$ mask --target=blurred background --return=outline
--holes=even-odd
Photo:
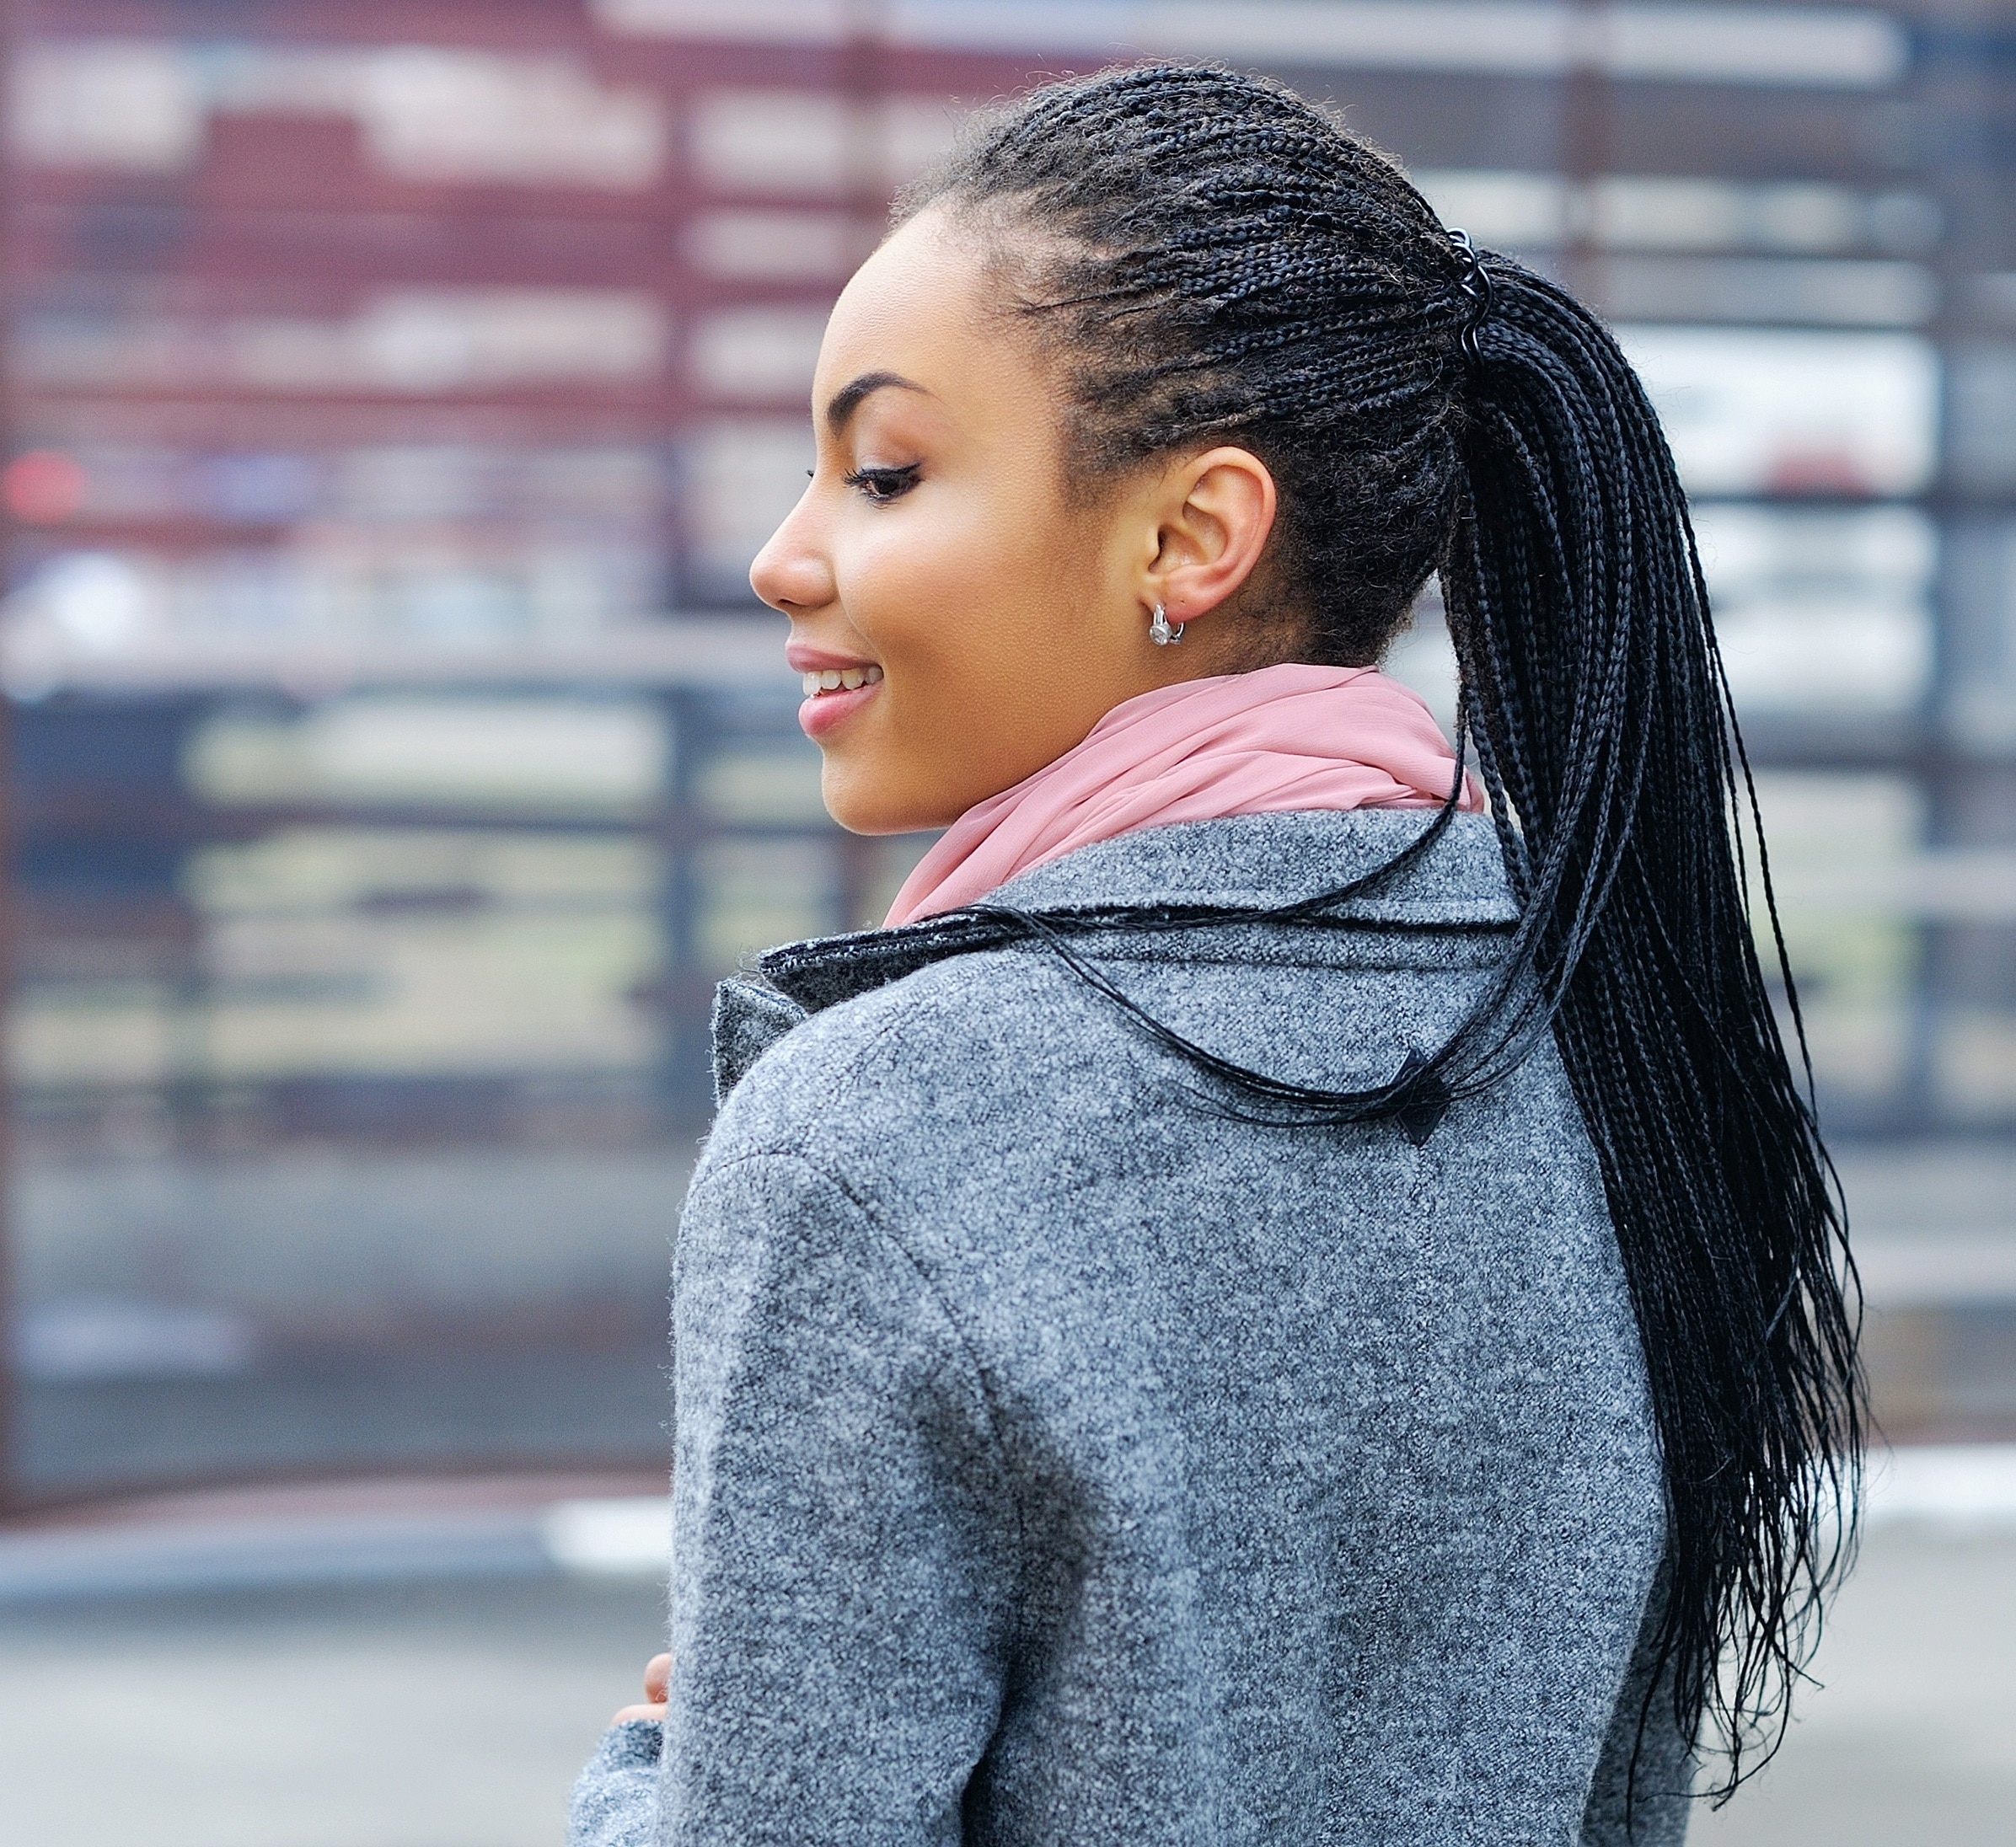
[[[0,1454],[0,1779],[30,1841],[485,1847],[556,1839],[562,1787],[657,1636],[668,1239],[706,1110],[705,1017],[711,982],[753,947],[875,919],[922,843],[848,839],[825,822],[780,636],[743,579],[810,458],[805,397],[826,307],[878,235],[891,192],[944,147],[964,110],[1044,76],[1148,52],[1214,57],[1285,77],[1402,158],[1450,223],[1563,279],[1609,315],[1658,399],[1689,489],[1767,820],[1820,1095],[1859,1235],[1878,1413],[1903,1452],[1806,1727],[1763,1784],[1699,1828],[1730,1842],[2016,1839],[2016,3],[1622,5],[1568,0],[14,0],[3,9],[5,343],[0,350],[0,672],[6,761]],[[1446,708],[1450,671],[1432,595],[1393,665]],[[85,1815],[68,1798],[135,1689],[148,1711]]]

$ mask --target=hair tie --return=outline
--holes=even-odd
[[[1495,297],[1493,284],[1467,232],[1450,228],[1446,233],[1463,260],[1464,272],[1458,286],[1471,305],[1461,336],[1461,346],[1469,360],[1476,363],[1483,360],[1478,336],[1479,327],[1491,312]]]

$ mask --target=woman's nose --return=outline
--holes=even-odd
[[[750,569],[749,581],[757,596],[765,603],[781,611],[818,609],[834,601],[835,591],[831,563],[814,527],[810,506],[810,489],[759,552]]]

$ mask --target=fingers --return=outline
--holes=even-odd
[[[668,1653],[660,1653],[651,1659],[644,1671],[643,1688],[647,1703],[629,1705],[617,1712],[611,1724],[619,1724],[638,1720],[662,1723],[666,1716],[666,1701],[673,1657]]]

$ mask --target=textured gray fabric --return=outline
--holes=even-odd
[[[1640,1642],[1662,1550],[1662,1489],[1640,1351],[1593,1159],[1551,1046],[1490,1096],[1457,1102],[1421,1146],[1397,1128],[1257,1127],[1213,1113],[1193,1068],[1161,1052],[1037,946],[968,950],[955,922],[789,947],[722,992],[717,1035],[725,1103],[687,1200],[674,1265],[675,1471],[670,1708],[655,1778],[649,1727],[614,1732],[576,1791],[576,1847],[974,1843],[995,1847],[1622,1843],[1623,1781],[1643,1688]],[[1488,824],[1466,817],[1414,868],[1357,902],[1353,930],[1208,926],[1097,941],[1101,966],[1165,1020],[1232,1058],[1331,1086],[1372,1084],[1439,1041],[1502,949],[1510,908]],[[1000,895],[1023,906],[1285,902],[1365,872],[1412,838],[1421,816],[1366,811],[1251,817],[1149,830],[1027,873]],[[1640,1765],[1634,1839],[1668,1847],[1685,1833],[1684,1753],[1656,1721]]]

